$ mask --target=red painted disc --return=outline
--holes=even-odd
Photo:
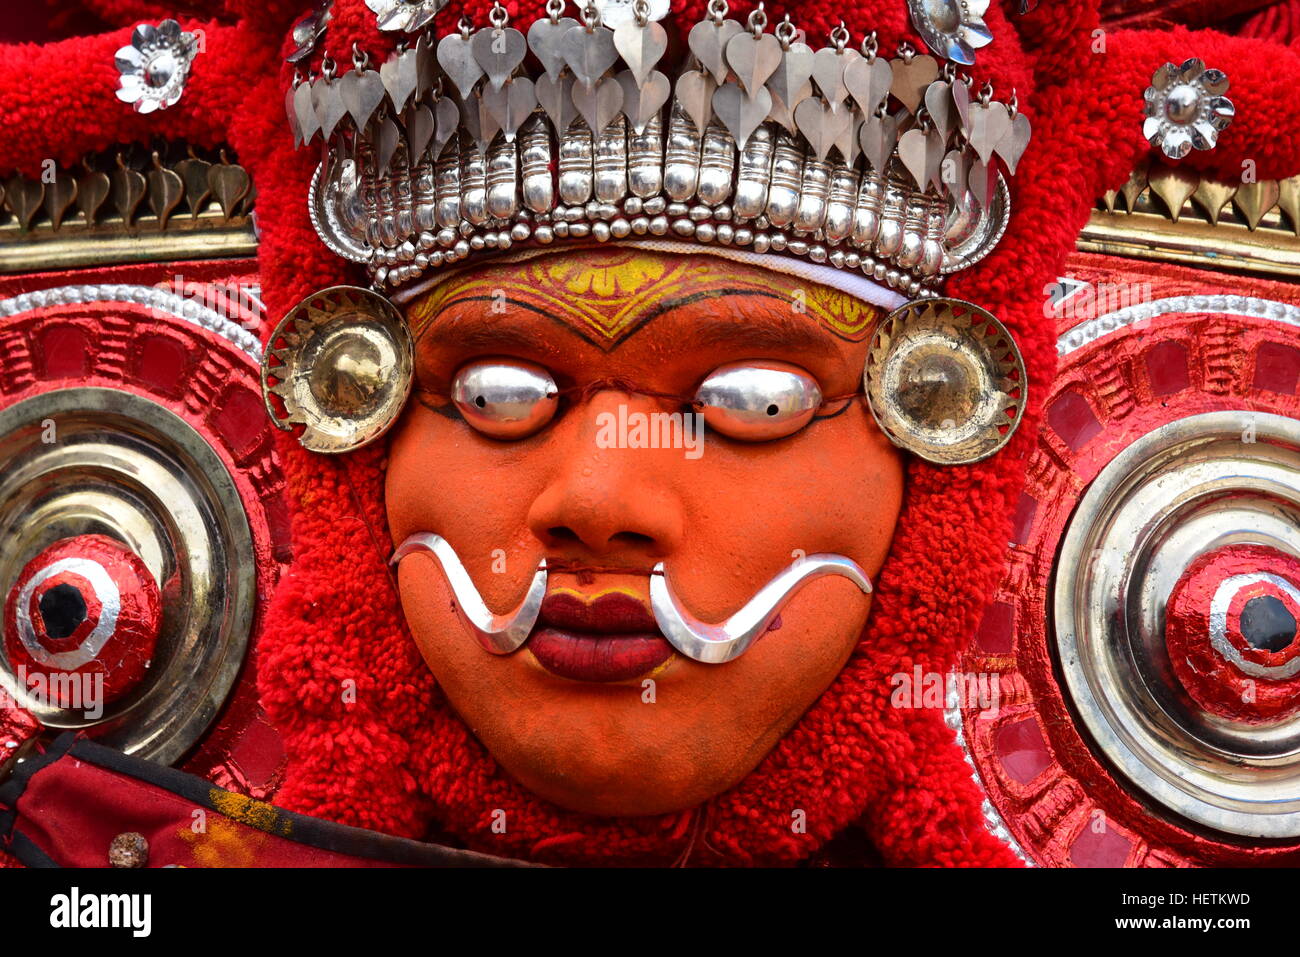
[[[29,561],[10,590],[5,604],[5,650],[22,686],[50,707],[86,711],[119,699],[135,687],[147,672],[153,657],[160,626],[161,605],[158,585],[142,560],[124,545],[104,535],[86,534],[57,541]]]

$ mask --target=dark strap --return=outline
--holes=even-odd
[[[329,867],[333,866],[482,867],[529,866],[525,862],[400,838],[298,814],[216,787],[203,778],[126,755],[68,732],[55,739],[44,751],[19,762],[0,788],[0,849],[29,867],[106,867],[109,847],[116,836],[134,831],[147,839],[149,867],[182,866]]]

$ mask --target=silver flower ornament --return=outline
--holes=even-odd
[[[323,36],[332,17],[333,0],[325,0],[313,10],[304,16],[293,26],[291,35],[296,48],[286,59],[289,63],[298,63],[310,56]]]
[[[155,26],[146,23],[138,25],[133,32],[131,45],[120,48],[115,55],[115,63],[120,73],[120,85],[116,94],[119,99],[132,105],[138,113],[147,113],[168,108],[180,100],[191,65],[198,51],[198,42],[195,34],[182,31],[176,20],[168,19]]]
[[[972,65],[975,61],[975,51],[992,42],[992,35],[982,18],[987,11],[991,0],[908,0],[908,6],[914,27],[932,51],[949,60],[962,65]]]
[[[1230,124],[1235,114],[1234,104],[1223,95],[1229,87],[1229,79],[1221,70],[1207,68],[1202,60],[1192,57],[1179,66],[1167,62],[1154,73],[1151,86],[1145,90],[1145,110],[1144,135],[1153,146],[1159,146],[1168,157],[1179,160],[1193,149],[1208,150],[1216,147],[1218,134]]]
[[[416,32],[428,25],[447,4],[449,0],[366,0],[366,5],[376,16],[379,29],[386,31]]]

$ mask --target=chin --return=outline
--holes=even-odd
[[[549,762],[533,749],[504,747],[493,750],[493,755],[507,772],[538,797],[567,810],[604,817],[636,817],[675,813],[691,810],[733,787],[754,768],[742,759],[719,754],[707,740],[685,742],[665,736],[631,739],[594,738],[591,729],[575,724],[555,729],[548,749],[564,756],[562,767]],[[687,756],[704,753],[715,766],[707,769],[692,765]]]
[[[576,681],[550,672],[526,646],[511,655],[488,655],[469,635],[436,579],[417,574],[410,562],[400,575],[404,611],[415,642],[452,708],[495,762],[528,791],[559,808],[602,817],[630,817],[675,813],[695,808],[736,786],[756,768],[832,682],[862,637],[869,601],[863,596],[849,606],[851,583],[828,579],[813,583],[783,610],[781,627],[760,638],[740,659],[722,665],[698,663],[679,654],[641,677],[618,682]],[[653,701],[647,701],[645,678],[653,678]]]

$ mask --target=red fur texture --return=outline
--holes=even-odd
[[[1042,397],[1055,368],[1054,328],[1043,315],[1044,286],[1054,280],[1097,195],[1120,184],[1149,148],[1141,134],[1143,91],[1161,63],[1199,56],[1229,74],[1238,116],[1215,150],[1188,159],[1195,168],[1233,178],[1250,159],[1261,179],[1300,172],[1300,117],[1288,106],[1300,59],[1281,45],[1185,31],[1096,35],[1096,3],[1052,0],[1020,18],[1009,1],[988,11],[994,44],[979,53],[976,80],[992,79],[999,98],[1014,90],[1035,131],[1014,183],[1011,227],[993,256],[951,281],[948,292],[989,308],[1014,331],[1030,371],[1029,412],[1009,448],[976,466],[945,470],[915,460],[908,466],[906,503],[862,641],[835,683],[747,779],[701,808],[664,817],[614,820],[569,813],[533,797],[503,772],[443,699],[408,634],[385,562],[389,551],[382,498],[385,451],[381,446],[337,458],[308,455],[288,436],[278,449],[294,505],[294,564],[276,594],[262,640],[260,689],[265,708],[286,739],[291,771],[277,801],[292,809],[411,837],[448,833],[472,848],[552,863],[661,864],[791,864],[807,858],[844,827],[858,822],[891,865],[1014,865],[1016,858],[983,826],[980,792],[940,712],[889,707],[890,675],[911,670],[945,671],[974,630],[1003,566],[1011,520]],[[165,113],[140,118],[116,100],[112,51],[129,40],[130,28],[41,48],[17,46],[0,55],[0,109],[8,134],[0,145],[0,167],[33,171],[46,156],[72,163],[85,150],[160,135],[183,136],[205,146],[228,139],[256,181],[262,284],[273,317],[323,285],[360,278],[323,248],[309,224],[304,200],[317,151],[293,149],[282,106],[291,70],[281,61],[289,25],[302,9],[245,0],[209,4],[206,44],[181,103]],[[790,11],[815,40],[845,17],[856,40],[873,28],[888,53],[904,38],[919,48],[902,0],[876,0],[855,6],[812,0]],[[336,0],[326,46],[337,61],[349,63],[354,41],[378,60],[392,47],[361,0]],[[450,30],[463,12],[483,22],[490,0],[470,0],[439,15],[439,32]],[[700,19],[705,0],[673,4],[680,25]],[[541,0],[506,4],[516,20],[541,14]],[[807,834],[791,831],[792,810],[806,812]],[[507,833],[491,832],[496,810],[507,812]],[[357,681],[356,702],[344,704],[341,687]],[[730,14],[743,19],[753,4],[736,2]]]

